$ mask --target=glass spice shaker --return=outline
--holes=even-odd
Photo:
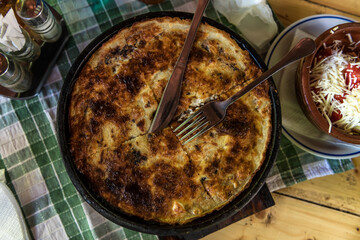
[[[20,50],[16,51],[11,51],[5,46],[1,46],[0,44],[0,50],[6,54],[7,55],[17,60],[27,62],[32,62],[36,60],[40,55],[41,53],[41,49],[39,45],[32,39],[27,31],[20,26],[20,28],[23,34],[25,42],[23,47]]]
[[[15,92],[20,92],[18,93],[24,92],[30,89],[31,85],[32,77],[31,73],[24,68],[24,66],[17,62],[11,59],[4,54],[0,53],[0,85],[11,90]]]
[[[56,19],[49,8],[46,3],[41,0],[17,0],[15,6],[17,14],[26,25],[32,30],[39,35],[42,40],[46,42],[56,42],[60,37],[62,32],[62,28],[60,24]]]

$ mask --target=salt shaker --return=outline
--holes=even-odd
[[[26,30],[21,27],[20,27],[22,34],[23,34],[24,42],[23,46],[19,49],[13,50],[15,49],[10,49],[5,45],[0,45],[0,50],[9,56],[20,61],[28,62],[32,62],[36,60],[40,55],[41,53],[41,49],[39,45],[32,39]]]
[[[46,3],[41,0],[17,0],[15,7],[16,11],[18,15],[28,27],[38,34],[43,41],[48,42],[56,42],[60,37],[62,32],[62,28],[60,24],[56,19],[49,8]]]
[[[31,86],[32,76],[31,74],[24,66],[8,57],[4,54],[0,53],[0,85],[11,90],[15,92],[20,92],[18,93],[24,92],[30,89]]]

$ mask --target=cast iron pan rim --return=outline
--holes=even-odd
[[[271,140],[266,155],[265,161],[247,188],[231,202],[219,210],[204,216],[184,225],[167,225],[145,220],[123,213],[104,202],[91,192],[84,183],[72,160],[68,144],[69,129],[68,122],[68,112],[72,88],[79,73],[84,65],[95,51],[105,42],[109,39],[121,29],[129,26],[136,22],[147,19],[167,16],[191,19],[194,14],[182,12],[152,12],[128,19],[112,27],[93,40],[79,55],[70,69],[68,73],[60,93],[57,110],[57,135],[64,164],[68,174],[76,189],[84,199],[88,203],[99,213],[110,220],[122,226],[133,230],[162,236],[167,235],[186,235],[188,234],[201,236],[205,234],[208,229],[234,215],[249,202],[258,192],[264,184],[276,158],[280,140],[281,124],[281,116],[279,100],[273,80],[269,78],[270,86],[270,95],[272,103],[272,120],[273,126],[271,136]],[[219,23],[208,18],[204,17],[202,21],[207,23],[230,34],[233,39],[244,49],[248,50],[253,59],[262,70],[267,69],[264,63],[251,46],[236,33]]]

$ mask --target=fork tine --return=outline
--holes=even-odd
[[[179,136],[181,135],[188,130],[193,127],[195,127],[201,123],[205,118],[205,116],[203,116],[199,115],[198,118],[197,118],[183,129],[175,136]]]
[[[197,111],[191,115],[183,122],[173,131],[176,132],[184,126],[184,125],[197,116],[202,113],[201,111]]]
[[[203,134],[213,127],[215,125],[208,125],[208,126],[197,133],[190,138],[185,141],[182,145],[184,145],[194,139],[201,136]]]
[[[191,134],[204,126],[209,123],[205,118],[204,116],[203,119],[203,120],[196,125],[198,126],[196,126],[190,131],[180,138],[180,141],[184,140],[185,138]]]

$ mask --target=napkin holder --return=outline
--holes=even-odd
[[[59,39],[55,42],[51,43],[45,42],[41,47],[41,54],[38,59],[31,63],[29,70],[32,74],[32,82],[29,90],[19,93],[6,88],[0,85],[0,95],[12,99],[16,99],[23,100],[31,98],[36,96],[40,91],[52,71],[57,59],[64,48],[70,36],[64,20],[60,14],[53,8],[49,4],[48,6],[54,15],[57,20],[59,21],[62,28],[62,33]]]

